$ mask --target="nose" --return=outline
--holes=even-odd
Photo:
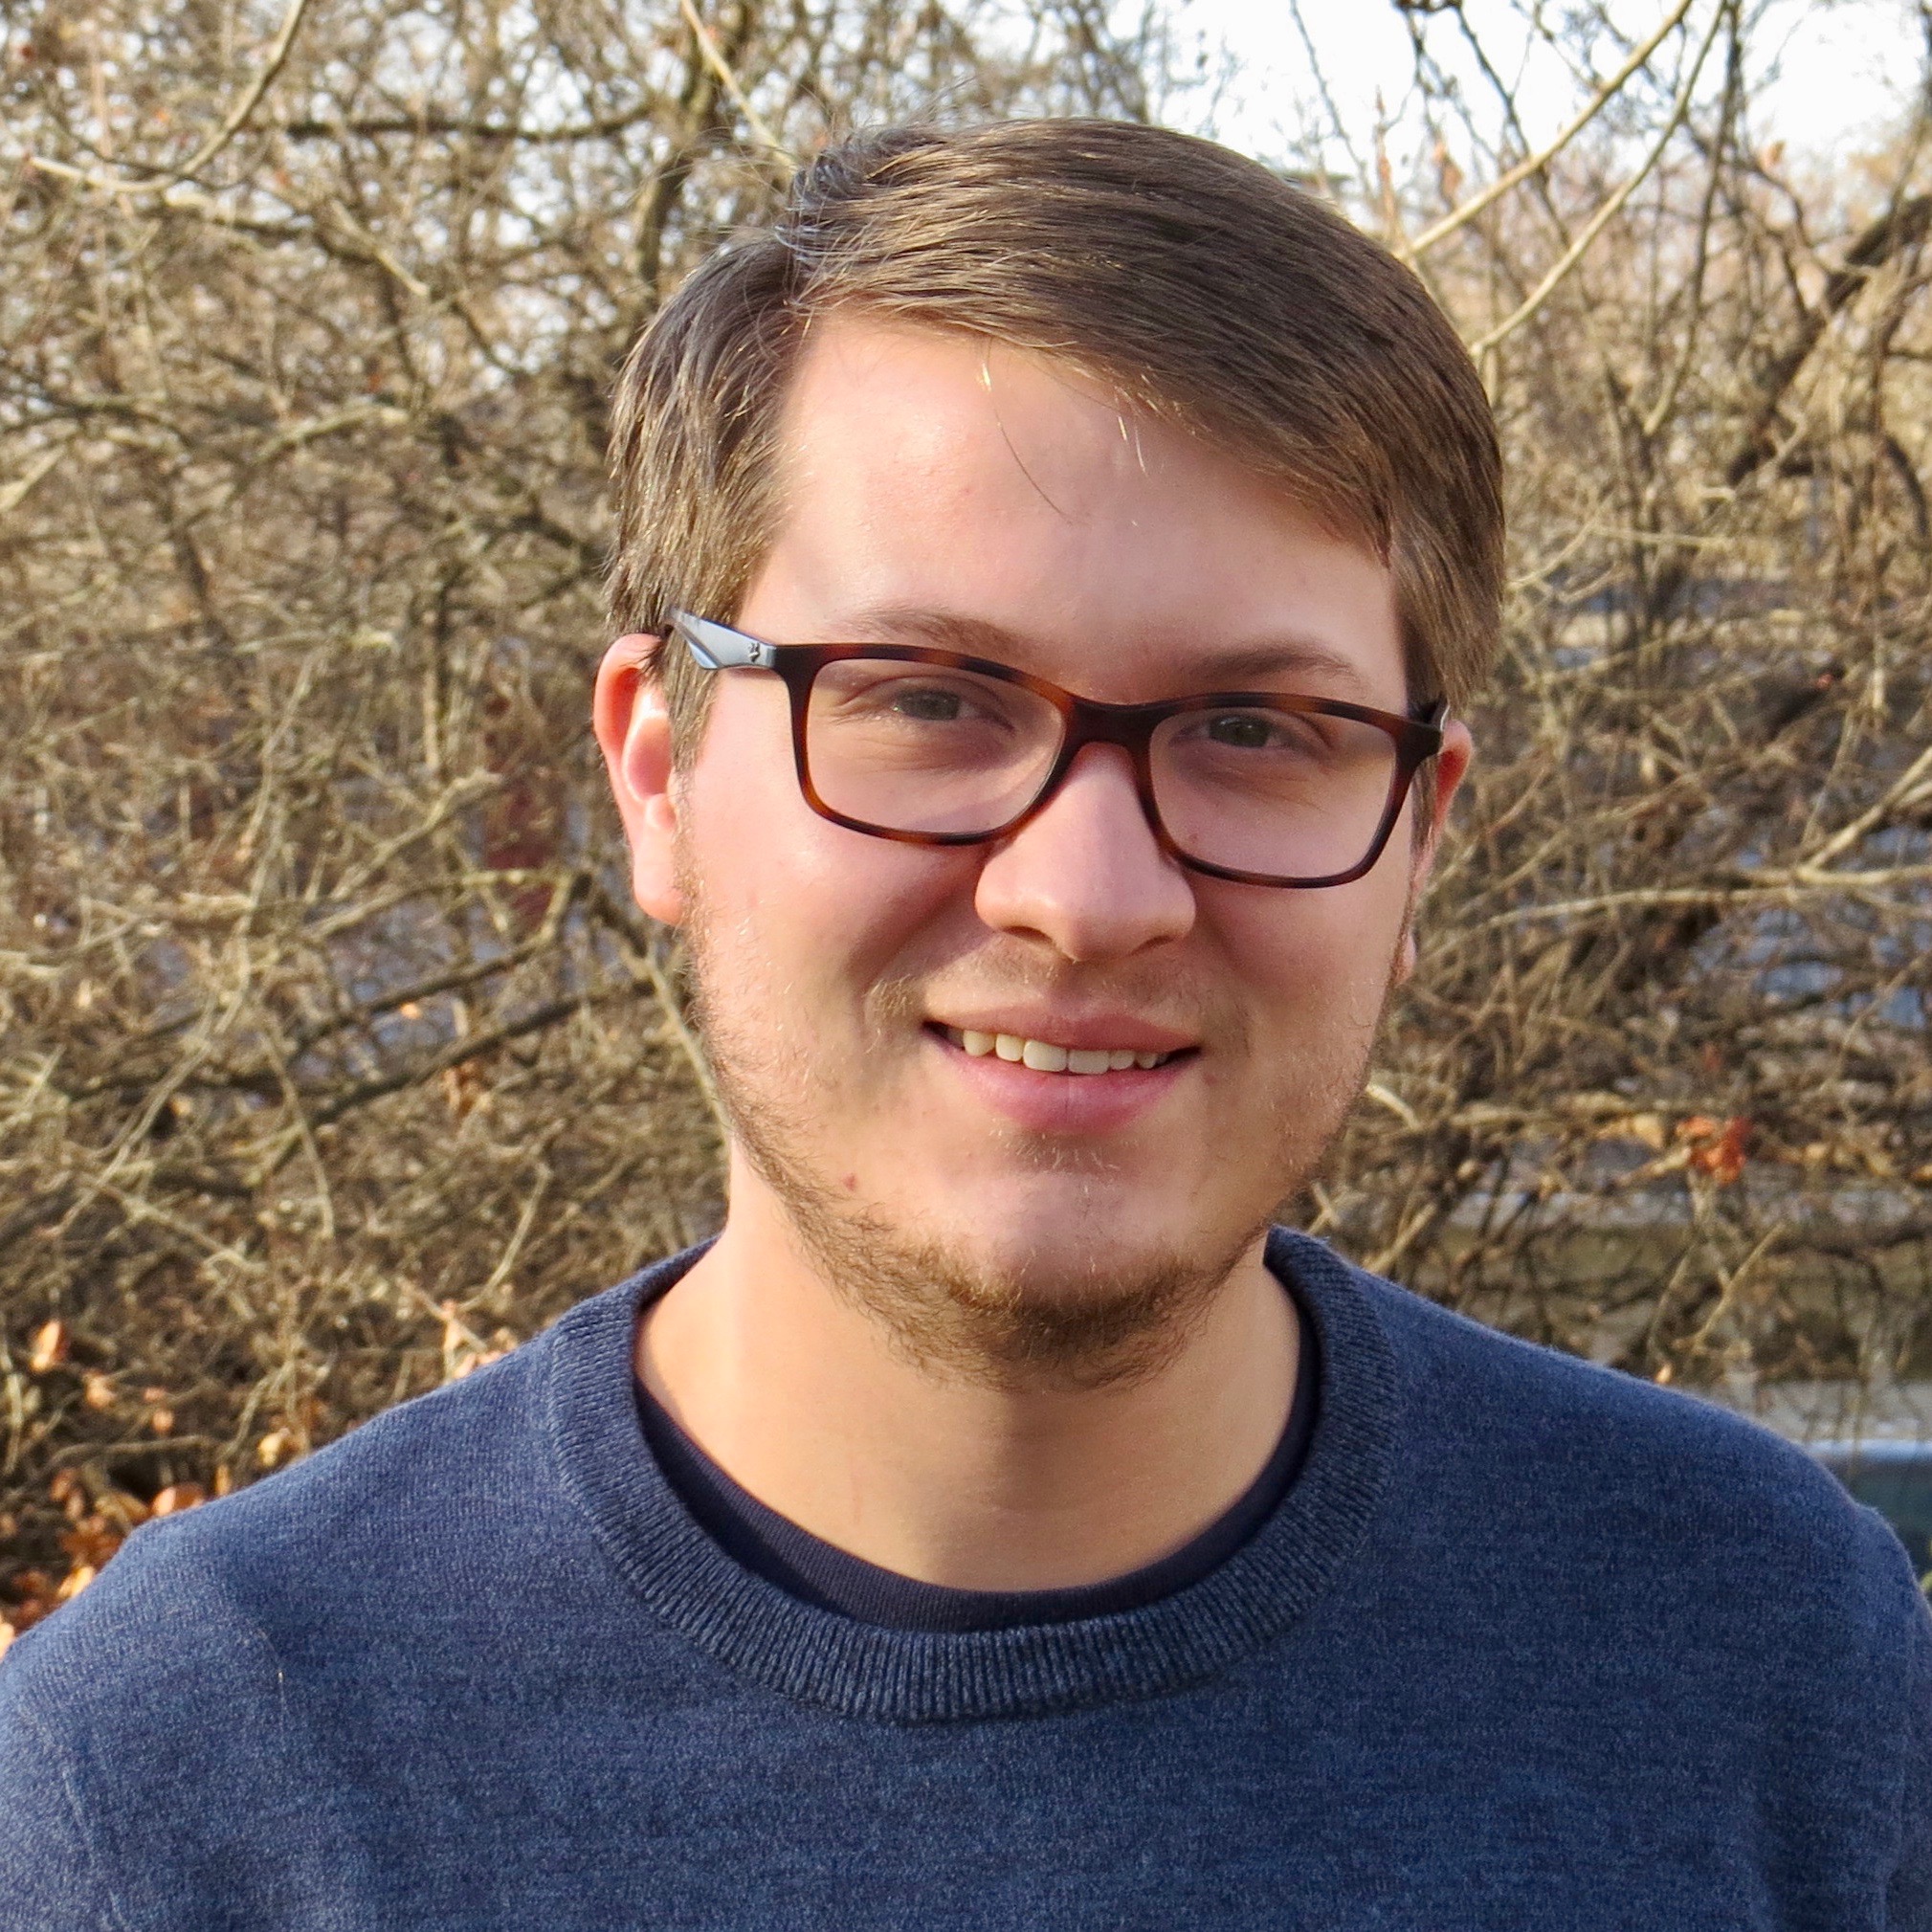
[[[1119,745],[1088,744],[1081,749],[1044,811],[992,849],[980,873],[974,903],[981,920],[996,930],[1043,939],[1069,961],[1090,962],[1124,958],[1189,932],[1197,913],[1191,877],[1161,848],[1142,808],[1129,757]]]

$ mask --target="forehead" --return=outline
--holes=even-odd
[[[1285,489],[1174,425],[1131,408],[1067,365],[958,334],[841,315],[814,329],[783,411],[779,458],[780,512],[773,543],[739,614],[744,627],[785,641],[842,641],[974,632],[1003,656],[1090,695],[1127,700],[1195,686],[1217,665],[1293,655],[1335,693],[1399,707],[1403,690],[1401,637],[1391,575],[1370,550],[1325,530]]]

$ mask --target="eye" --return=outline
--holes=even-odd
[[[1206,734],[1211,742],[1233,748],[1248,749],[1266,749],[1276,736],[1271,721],[1251,713],[1211,718],[1206,724]]]
[[[904,690],[894,698],[892,708],[902,716],[922,722],[956,722],[963,716],[964,706],[961,695],[956,691],[928,687]]]
[[[1247,710],[1204,715],[1191,733],[1203,744],[1218,748],[1280,756],[1322,756],[1330,749],[1323,732],[1323,721],[1300,714]]]

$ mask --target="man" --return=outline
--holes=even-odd
[[[729,1217],[718,1241],[586,1302],[532,1344],[243,1494],[144,1531],[77,1603],[20,1641],[0,1676],[0,1910],[8,1927],[1832,1927],[1932,1925],[1932,1628],[1897,1542],[1797,1452],[1711,1408],[1483,1331],[1270,1226],[1358,1094],[1471,740],[1459,717],[1492,647],[1501,566],[1497,452],[1482,392],[1455,337],[1409,273],[1319,205],[1220,149],[1141,127],[1046,122],[856,140],[806,171],[781,230],[721,254],[655,320],[619,384],[614,607],[628,633],[604,660],[595,708],[641,907],[684,931],[729,1134]]]

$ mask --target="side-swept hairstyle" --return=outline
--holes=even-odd
[[[676,609],[731,620],[771,539],[777,510],[778,426],[790,373],[813,320],[837,309],[955,331],[1065,361],[1135,408],[1181,425],[1272,479],[1333,532],[1372,548],[1393,570],[1412,700],[1466,704],[1495,651],[1503,564],[1499,456],[1488,400],[1462,344],[1416,277],[1322,202],[1225,147],[1147,125],[1083,120],[1028,120],[952,130],[914,126],[866,133],[825,151],[796,175],[777,227],[723,248],[688,278],[641,334],[616,385],[611,455],[618,529],[609,584],[612,618],[623,631],[662,633]],[[659,665],[680,745],[692,743],[708,683],[673,652]]]

